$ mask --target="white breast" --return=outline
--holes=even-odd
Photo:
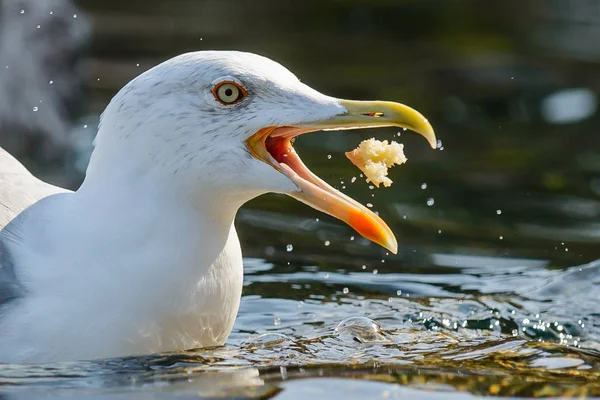
[[[160,321],[152,322],[142,334],[145,340],[139,342],[144,346],[137,352],[141,354],[223,345],[232,329],[239,307],[243,282],[243,270],[241,249],[235,229],[232,225],[227,243],[222,252],[200,280],[196,282],[196,289],[190,292],[190,301],[187,306],[167,315]]]
[[[182,350],[199,347],[222,345],[231,331],[239,306],[243,280],[243,267],[240,245],[233,223],[234,212],[222,218],[215,218],[214,214],[173,207],[155,202],[133,208],[119,200],[126,211],[116,217],[114,204],[106,203],[106,210],[97,207],[92,211],[79,209],[75,195],[68,194],[54,200],[57,205],[45,203],[42,214],[36,212],[36,207],[28,211],[30,217],[20,226],[25,241],[11,244],[11,254],[19,264],[19,279],[27,289],[26,297],[8,303],[0,317],[0,362],[43,362],[101,358]],[[72,214],[88,216],[91,211],[95,216],[95,224],[67,217]]]

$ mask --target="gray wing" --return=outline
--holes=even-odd
[[[68,190],[48,184],[36,178],[17,160],[2,148],[0,148],[0,279],[0,306],[13,299],[20,296],[22,291],[16,275],[15,264],[6,244],[7,240],[19,240],[19,236],[13,233],[19,232],[18,226],[19,222],[17,217],[30,206],[43,198],[56,193],[68,192]]]
[[[64,192],[68,192],[68,190],[43,182],[32,175],[22,164],[6,151],[0,147],[0,229],[2,229],[24,210],[36,202],[49,195]]]

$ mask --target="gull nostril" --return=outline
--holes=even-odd
[[[384,113],[382,112],[371,112],[373,113],[367,113],[361,115],[377,118],[384,116]]]

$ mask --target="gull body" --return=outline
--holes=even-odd
[[[350,107],[359,107],[322,94],[301,83],[292,73],[272,60],[249,53],[209,51],[184,54],[163,63],[130,81],[111,101],[102,116],[86,178],[75,193],[40,182],[3,150],[0,154],[0,224],[0,362],[46,362],[102,358],[180,350],[224,344],[232,328],[239,307],[243,278],[242,253],[233,222],[237,211],[247,201],[266,192],[288,194],[346,221],[384,245],[396,246],[390,231],[377,217],[311,177],[303,165],[278,163],[271,157],[282,157],[277,146],[265,144],[273,134],[259,133],[269,127],[285,127],[303,132],[334,127],[372,126],[372,122],[348,118]],[[285,141],[290,158],[297,160],[287,136]],[[240,98],[229,102],[237,92]]]

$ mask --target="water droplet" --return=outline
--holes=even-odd
[[[401,296],[402,292],[401,290],[397,290],[396,294],[398,295],[396,296]]]
[[[441,140],[437,140],[436,147],[437,149],[441,149],[443,145],[442,146],[442,142]]]
[[[357,178],[356,177],[352,177],[351,179],[351,183],[354,183],[355,182]]]
[[[331,159],[333,157],[331,155],[327,155],[327,159]]]
[[[267,333],[257,336],[244,345],[252,348],[278,348],[287,347],[294,343],[288,336],[279,333],[271,332],[272,333]]]
[[[355,237],[353,236],[351,236],[350,239],[350,241],[354,241]]]
[[[362,265],[362,270],[364,270],[368,267],[366,265]]]
[[[21,11],[20,9],[20,14],[24,14],[25,12],[25,11],[23,8]]]
[[[346,286],[344,289],[343,287],[343,292],[344,294],[348,294],[349,292],[349,290]]]
[[[135,65],[138,67],[141,65],[138,63]]]
[[[503,236],[499,236],[499,239],[502,240],[503,240]]]
[[[372,273],[374,274],[372,275],[377,275],[378,274],[378,270],[376,269],[374,269]]]
[[[33,107],[33,112],[36,112],[40,109],[36,106]]]
[[[280,325],[281,321],[282,320],[278,317],[275,317],[274,320],[274,325]]]
[[[422,183],[421,185],[421,189],[423,190],[427,189],[427,183]]]
[[[432,198],[428,198],[427,201],[427,206],[433,206],[435,204],[435,200]]]
[[[76,18],[79,16],[77,14],[73,14],[73,18],[77,19]]]
[[[407,220],[405,219],[407,219],[407,215],[403,215],[403,219]]]
[[[370,208],[374,207],[373,206],[373,204],[369,203],[367,203],[366,206]]]
[[[53,11],[50,11],[49,14],[52,15],[53,13]]]
[[[38,29],[42,28],[40,27],[42,26],[38,24],[36,27]]]
[[[330,244],[330,240],[329,242],[328,240],[324,242],[325,246],[329,246]]]
[[[442,230],[438,230],[438,234],[441,234],[442,232]]]
[[[324,275],[324,279],[328,279],[329,277],[329,273],[325,273]]]
[[[86,124],[82,127],[85,129],[87,129],[88,125]]]
[[[385,342],[390,342],[385,336],[376,322],[369,318],[365,317],[350,317],[340,322],[335,329],[335,332],[340,339],[350,342],[370,343]]]
[[[372,190],[376,187],[374,185],[370,185],[367,187],[371,190]]]
[[[407,131],[407,128],[405,127],[401,128],[404,130],[402,131]]]
[[[288,244],[286,247],[287,252],[291,252],[293,250],[293,246],[292,244]]]
[[[502,213],[502,210],[498,209],[497,211],[496,209],[496,214],[499,215],[503,214]]]
[[[52,80],[50,80],[49,83],[51,85],[55,82]]]
[[[565,248],[565,252],[568,252],[570,250],[567,248]]]
[[[318,222],[319,222],[319,218],[315,218],[315,221]]]

